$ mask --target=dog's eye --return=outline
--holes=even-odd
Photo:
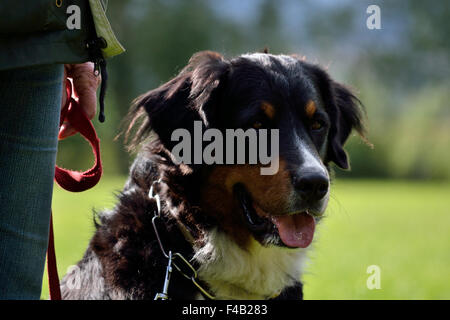
[[[322,122],[318,120],[314,120],[311,124],[311,130],[316,131],[317,131],[321,130],[323,126]]]
[[[253,123],[253,128],[258,129],[259,129],[263,126],[262,123],[263,122],[257,121]]]

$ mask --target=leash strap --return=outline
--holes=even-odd
[[[64,190],[75,192],[79,192],[87,190],[95,186],[101,178],[102,172],[102,168],[100,154],[100,142],[92,123],[80,107],[79,103],[73,96],[73,91],[72,82],[67,79],[66,82],[67,102],[61,111],[60,126],[66,121],[70,123],[91,145],[95,158],[95,163],[92,168],[84,172],[79,172],[61,168],[55,165],[55,180]],[[55,250],[52,213],[50,219],[50,225],[48,246],[47,253],[47,269],[49,289],[50,296],[50,300],[61,300],[61,295],[59,279],[57,269]]]
[[[101,177],[102,173],[102,168],[100,156],[100,148],[99,139],[91,122],[80,107],[79,103],[74,98],[72,95],[73,91],[71,82],[67,78],[66,82],[67,102],[61,112],[60,127],[64,121],[69,122],[91,145],[95,158],[95,163],[92,168],[84,172],[79,172],[61,168],[57,166],[55,168],[55,180],[60,186],[66,190],[74,192],[80,192],[91,188],[97,184]]]
[[[61,294],[57,268],[55,251],[54,242],[53,225],[52,216],[52,212],[51,211],[50,221],[50,225],[49,240],[47,252],[47,266],[48,280],[50,300],[61,300]]]

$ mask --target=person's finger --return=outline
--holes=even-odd
[[[70,123],[65,122],[67,123],[63,123],[59,130],[58,139],[61,140],[62,140],[73,135],[77,133],[77,132],[70,124]]]
[[[98,87],[100,83],[100,77],[94,74],[94,64],[90,62],[81,64],[74,65],[73,64],[69,74],[73,79],[74,89],[79,98],[79,103],[83,110],[86,114],[89,119],[91,119],[95,116],[96,112],[97,103],[96,92]]]

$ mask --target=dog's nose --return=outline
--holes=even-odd
[[[307,173],[302,175],[296,180],[295,185],[296,190],[298,191],[303,199],[307,201],[317,201],[323,198],[327,194],[329,185],[328,178],[324,174],[320,173]]]

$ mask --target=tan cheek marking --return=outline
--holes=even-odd
[[[292,192],[292,185],[290,181],[290,176],[286,163],[283,159],[279,159],[280,167],[278,173],[272,176],[262,176],[260,173],[260,166],[254,165],[241,165],[229,166],[225,165],[216,167],[210,174],[201,191],[202,195],[201,206],[207,214],[214,216],[220,223],[221,227],[227,234],[231,236],[238,245],[245,249],[250,243],[251,235],[247,228],[242,222],[242,214],[239,205],[234,198],[232,188],[237,183],[243,183],[252,195],[257,203],[265,210],[272,212],[284,212],[287,210],[286,205]]]
[[[307,104],[306,103],[305,111],[308,118],[312,118],[315,113],[317,109],[315,104],[314,101],[310,100],[309,100]]]
[[[232,191],[233,185],[245,178],[237,166],[217,166],[212,172],[202,191],[202,207],[205,211],[205,213],[210,214],[216,218],[220,223],[221,227],[228,235],[232,237],[237,244],[245,249],[250,243],[251,235],[246,226],[242,223],[242,219],[240,209],[234,199]]]
[[[287,164],[284,159],[279,158],[279,170],[275,175],[269,176],[264,176],[260,175],[259,171],[254,173],[252,177],[248,177],[244,183],[246,187],[250,192],[254,198],[254,199],[263,210],[274,212],[281,212],[286,210],[286,206],[293,191],[289,172],[287,169]]]
[[[275,109],[273,105],[267,102],[262,102],[261,107],[261,108],[267,116],[269,119],[273,119],[275,116]]]

